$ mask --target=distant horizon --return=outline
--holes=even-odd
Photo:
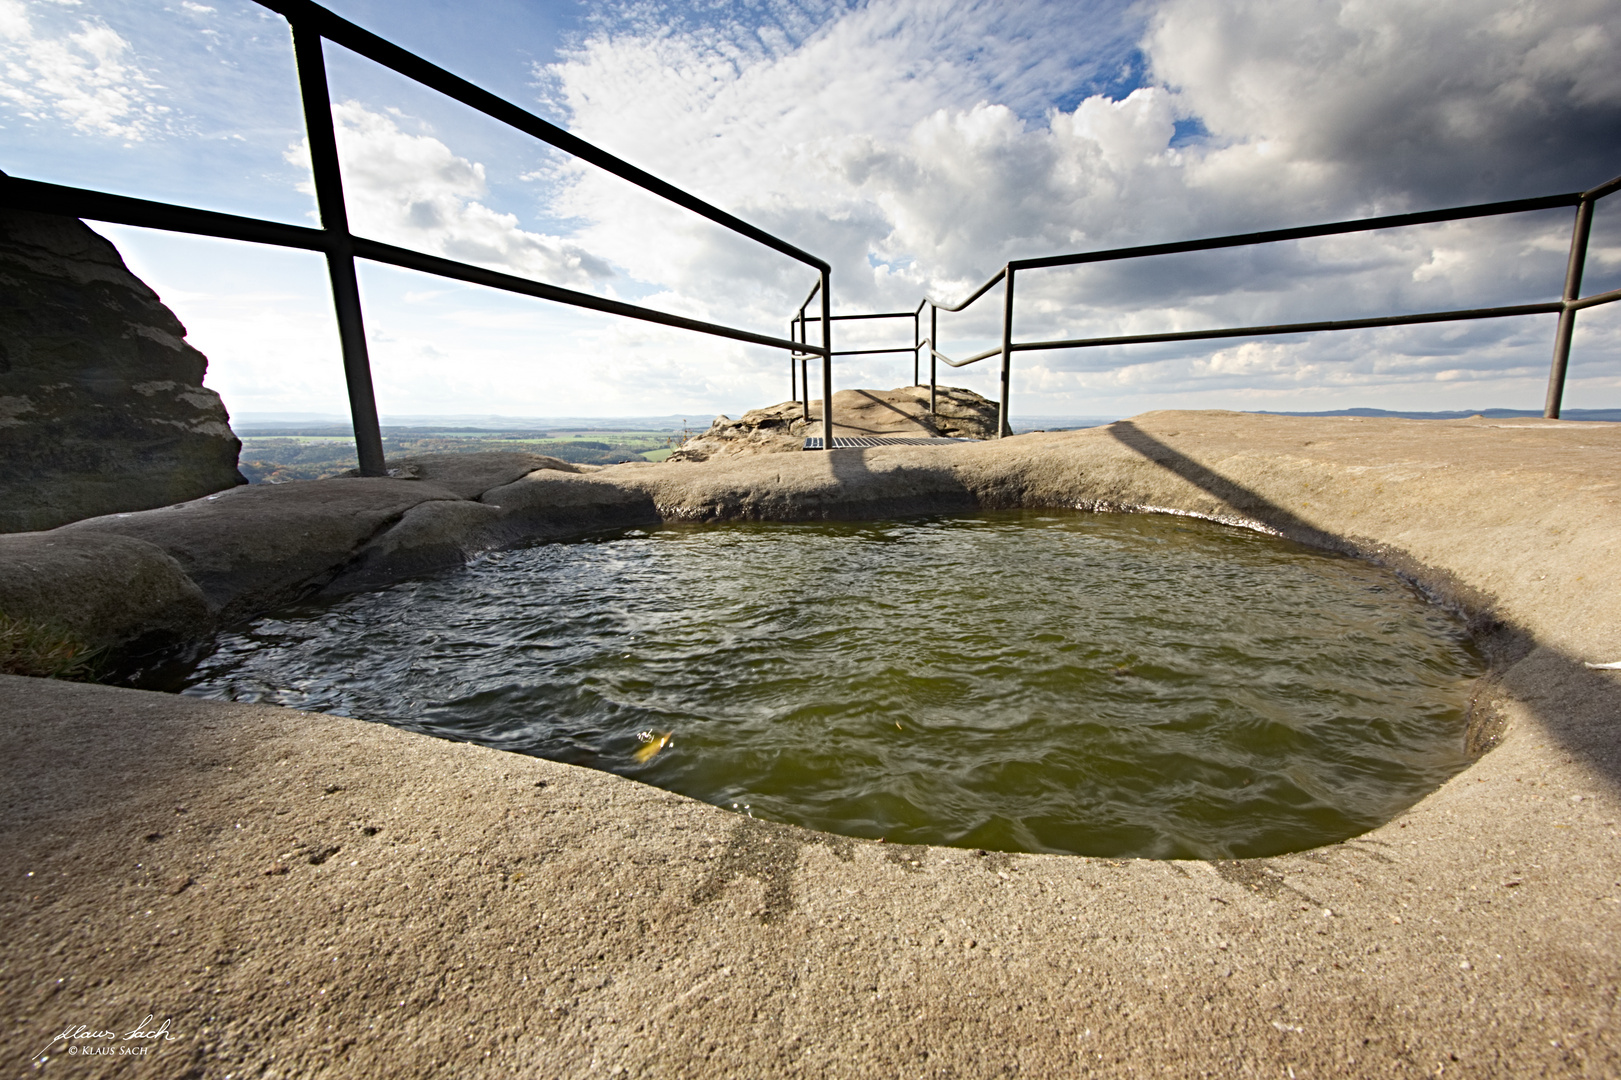
[[[385,429],[463,428],[470,432],[489,431],[600,430],[650,429],[707,428],[715,417],[667,415],[661,416],[532,416],[485,414],[407,414],[382,416],[381,426]],[[1389,410],[1370,407],[1353,407],[1333,410],[1301,411],[1249,409],[1227,410],[1265,415],[1312,417],[1357,416],[1415,419],[1462,419],[1478,415],[1489,419],[1540,418],[1542,411],[1501,407],[1451,410]],[[240,437],[248,428],[339,428],[350,431],[351,419],[342,414],[274,412],[270,413],[244,413],[231,418],[232,427]],[[1016,432],[1057,428],[1102,426],[1129,417],[1109,414],[1014,414],[1011,423]],[[1621,422],[1621,409],[1572,409],[1563,410],[1561,420],[1590,422]],[[263,437],[277,432],[250,432],[250,437]]]

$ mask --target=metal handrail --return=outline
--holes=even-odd
[[[295,26],[304,25],[320,36],[570,154],[792,258],[822,270],[831,270],[828,263],[670,184],[600,148],[354,24],[310,0],[254,0],[281,15]]]
[[[334,247],[332,234],[327,231],[11,177],[0,172],[0,206],[122,224],[327,253]],[[775,348],[798,348],[798,342],[689,318],[544,283],[352,235],[351,242],[356,257],[570,305]]]
[[[1542,303],[1479,309],[1470,309],[1344,320],[1331,320],[1289,324],[1279,324],[1152,334],[1112,336],[1048,341],[1013,343],[1010,347],[1014,352],[1117,345],[1259,336],[1332,330],[1346,330],[1554,313],[1564,310],[1561,302]],[[977,356],[981,359],[1002,352],[1000,347]]]
[[[918,385],[921,350],[930,352],[930,413],[936,412],[937,362],[961,368],[999,354],[1002,358],[998,435],[1008,435],[1011,359],[1015,352],[1257,336],[1559,313],[1544,416],[1559,416],[1576,311],[1621,300],[1621,289],[1584,297],[1579,294],[1595,202],[1621,189],[1621,176],[1582,192],[1168,243],[1009,261],[977,290],[953,305],[925,296],[914,311],[832,315],[829,263],[670,184],[491,93],[340,17],[311,0],[254,0],[286,18],[291,29],[321,226],[317,229],[0,175],[0,206],[319,252],[328,260],[361,475],[384,474],[381,439],[354,262],[360,258],[572,306],[789,351],[791,390],[809,420],[809,359],[822,358],[823,447],[832,448],[831,364],[838,355],[914,354],[914,385]],[[323,50],[328,40],[818,271],[817,281],[793,316],[786,339],[596,296],[356,236],[349,230]],[[1364,318],[1029,342],[1013,341],[1014,288],[1017,272],[1310,238],[1566,207],[1577,207],[1562,298],[1554,302]],[[938,351],[938,312],[961,312],[1003,282],[1002,345],[958,360]],[[836,351],[831,338],[834,321],[913,319],[914,346]],[[810,321],[821,321],[821,343],[812,345],[806,337]],[[929,308],[929,335],[922,335],[921,313]],[[820,312],[810,317],[810,304],[820,298]]]
[[[1004,278],[1008,272],[1008,268],[1004,267],[985,283],[966,298],[955,305],[942,304],[929,297],[925,296],[922,302],[935,310],[943,310],[949,312],[960,312],[976,301]]]
[[[1580,288],[1594,203],[1621,189],[1621,176],[1586,191],[1183,241],[1009,261],[978,289],[956,304],[943,304],[925,295],[915,314],[897,313],[889,317],[913,317],[915,325],[924,307],[930,308],[930,335],[914,334],[914,350],[928,349],[930,360],[930,410],[936,411],[936,361],[959,368],[999,355],[1003,357],[998,431],[1010,435],[1009,406],[1011,355],[1018,352],[1245,337],[1435,323],[1556,313],[1560,314],[1544,415],[1552,419],[1559,416],[1576,311],[1621,300],[1621,289],[1582,297]],[[1012,330],[1014,285],[1017,272],[1295,240],[1568,207],[1577,207],[1562,299],[1550,302],[1362,318],[1043,341],[1015,342]],[[1005,280],[1001,345],[958,360],[938,351],[937,312],[960,312]]]
[[[831,397],[830,263],[734,216],[358,26],[309,0],[254,0],[288,20],[292,35],[321,227],[317,229],[0,175],[0,206],[319,252],[327,256],[361,476],[384,476],[385,464],[355,267],[357,258],[629,318],[822,358],[827,399]],[[823,346],[803,342],[803,304],[799,341],[666,313],[356,236],[349,231],[322,42],[332,42],[737,233],[819,271],[814,295],[822,294]],[[831,415],[825,421],[824,446],[832,447]]]
[[[1048,268],[1293,240],[1533,211],[1576,205],[1585,195],[1578,192],[1558,195],[1472,205],[1438,210],[1351,220],[1309,226],[1236,234],[1193,240],[1010,261],[1008,267],[1014,270]]]
[[[924,344],[928,345],[932,358],[945,363],[954,368],[961,368],[998,354],[1002,351],[1000,346],[977,353],[961,360],[954,360],[934,348],[932,341],[925,341]]]

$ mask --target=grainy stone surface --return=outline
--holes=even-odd
[[[570,473],[589,471],[596,467],[572,464],[551,456],[522,452],[487,451],[476,453],[433,453],[389,458],[385,463],[389,476],[404,479],[426,480],[453,492],[460,498],[475,499],[485,491],[514,481],[536,470],[552,470]],[[345,476],[356,477],[360,475],[358,469],[345,472]]]
[[[202,386],[207,360],[184,341],[185,329],[156,295],[127,269],[112,245],[76,219],[3,209],[0,213],[0,463],[0,532],[42,530],[90,516],[163,506],[245,483],[236,470],[238,443],[218,395]]]
[[[466,500],[437,500],[419,503],[403,513],[399,521],[375,537],[325,585],[324,591],[332,594],[367,590],[408,577],[462,565],[475,553],[501,547],[513,541],[500,508]]]
[[[1621,428],[1602,424],[1365,421],[1165,412],[1095,431],[1014,437],[994,444],[770,456],[519,481],[487,505],[584,507],[593,525],[618,512],[688,517],[857,516],[886,506],[1147,506],[1257,524],[1384,559],[1472,613],[1496,665],[1477,693],[1472,722],[1483,757],[1395,821],[1349,842],[1279,858],[1213,864],[990,854],[863,842],[754,821],[612,776],[339,718],[28,679],[1,678],[0,778],[0,1004],[8,1018],[0,1053],[16,1070],[71,1025],[129,1030],[151,1013],[177,1036],[139,1066],[51,1051],[41,1073],[81,1076],[672,1076],[1322,1075],[1611,1076],[1621,1073],[1621,674],[1583,665],[1620,659]]]
[[[402,518],[409,509],[433,500],[457,501],[453,492],[428,482],[386,478],[335,478],[321,481],[245,486],[185,503],[142,512],[92,518],[53,531],[72,536],[106,535],[132,537],[149,543],[173,556],[199,587],[221,619],[230,620],[293,601],[324,586],[365,543]]]
[[[995,435],[999,405],[968,389],[937,386],[934,413],[929,411],[929,389],[925,384],[886,391],[855,389],[834,392],[834,437],[945,437],[987,439]],[[672,463],[694,463],[729,456],[800,452],[807,436],[821,436],[822,399],[810,400],[809,421],[801,402],[788,402],[747,412],[735,422],[725,415],[716,418],[708,431],[686,443],[667,460]]]
[[[0,611],[60,629],[93,649],[116,649],[142,640],[148,647],[205,637],[214,630],[212,613],[201,591],[174,559],[155,545],[129,537],[51,531],[0,535]]]
[[[716,417],[707,431],[681,445],[667,460],[671,462],[702,462],[712,458],[743,454],[799,452],[811,425],[805,419],[803,406],[797,402],[785,402],[769,407],[747,411],[736,421],[725,415]]]

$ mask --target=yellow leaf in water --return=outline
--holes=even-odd
[[[650,760],[671,742],[673,736],[673,732],[644,732],[642,736],[644,744],[634,752],[634,759],[639,763],[644,763]]]

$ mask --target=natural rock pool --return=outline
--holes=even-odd
[[[1174,516],[1012,511],[901,522],[674,526],[482,556],[464,570],[282,612],[230,635],[190,674],[185,694],[333,712],[606,770],[757,816],[886,841],[1109,856],[1228,858],[1269,855],[1344,839],[1390,819],[1467,764],[1462,737],[1471,682],[1483,669],[1460,624],[1386,569],[1244,530]]]

